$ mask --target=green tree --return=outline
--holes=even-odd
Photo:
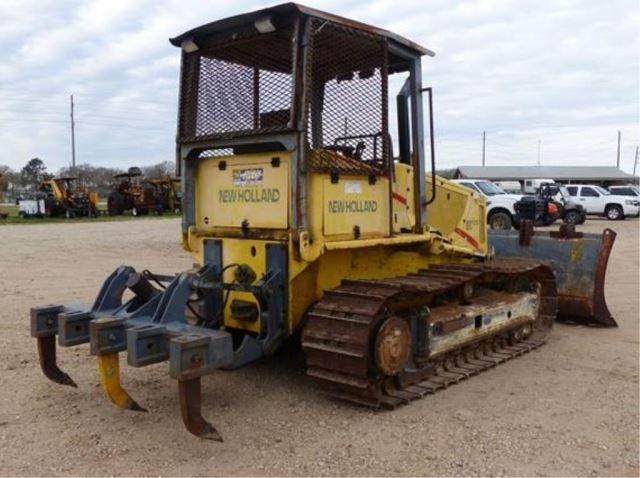
[[[33,158],[21,169],[21,177],[24,185],[31,185],[35,188],[37,188],[39,182],[43,177],[46,173],[46,167],[43,161],[39,158]]]

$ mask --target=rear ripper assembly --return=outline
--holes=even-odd
[[[31,335],[37,339],[41,369],[46,377],[59,384],[77,387],[73,379],[59,368],[56,361],[56,334],[60,346],[67,347],[90,343],[90,352],[97,357],[101,385],[108,398],[120,408],[136,411],[146,411],[121,387],[119,353],[127,351],[127,364],[136,368],[168,360],[170,377],[177,379],[182,418],[187,430],[202,438],[221,441],[221,435],[201,416],[201,377],[220,368],[235,368],[268,354],[283,335],[276,324],[281,322],[281,318],[274,316],[272,321],[266,321],[262,332],[255,337],[245,336],[241,344],[234,350],[232,335],[226,331],[213,328],[220,319],[223,292],[231,289],[253,293],[265,309],[278,309],[277,303],[281,298],[279,292],[284,286],[285,271],[276,267],[285,252],[282,247],[268,245],[268,262],[271,267],[263,277],[254,284],[243,283],[242,267],[237,267],[236,282],[224,284],[221,280],[222,269],[213,259],[213,263],[195,272],[186,272],[176,276],[161,276],[145,271],[138,273],[132,267],[121,266],[108,277],[92,307],[81,308],[58,305],[31,308]],[[210,241],[209,251],[220,260],[220,249],[217,241]],[[131,299],[123,301],[123,294],[128,290],[134,294]]]

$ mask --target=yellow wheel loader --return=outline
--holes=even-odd
[[[170,39],[182,54],[176,162],[182,178],[182,243],[200,266],[170,277],[121,265],[106,280],[92,306],[49,305],[31,309],[31,334],[37,338],[42,370],[53,382],[75,386],[73,380],[56,365],[56,337],[63,348],[88,343],[97,360],[102,386],[109,399],[124,409],[143,410],[120,384],[120,352],[133,368],[168,361],[170,376],[177,380],[181,413],[186,429],[199,437],[221,441],[220,434],[201,415],[201,378],[222,369],[235,369],[272,355],[288,338],[299,338],[305,354],[308,376],[321,384],[319,390],[364,406],[393,408],[442,389],[542,345],[559,311],[557,268],[567,265],[563,285],[577,278],[596,295],[603,292],[591,275],[597,259],[604,274],[609,246],[573,231],[544,236],[523,227],[518,234],[499,236],[495,246],[488,244],[485,201],[468,190],[435,177],[431,89],[422,87],[422,57],[434,55],[430,50],[388,31],[295,4],[285,4],[213,22]],[[431,173],[425,172],[424,101],[428,104]],[[398,130],[390,131],[389,94],[395,95]],[[548,262],[534,258],[547,247],[555,251]],[[500,249],[516,258],[497,258],[493,251]],[[585,304],[598,301],[585,295]],[[390,93],[390,85],[403,85]]]

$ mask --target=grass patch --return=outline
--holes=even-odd
[[[176,218],[181,216],[172,212],[165,212],[163,215],[151,214],[135,217],[128,214],[120,216],[110,216],[106,214],[106,209],[99,209],[100,213],[100,217],[94,218],[80,217],[69,219],[62,217],[22,218],[18,216],[18,206],[9,204],[0,204],[0,213],[7,213],[8,217],[0,220],[0,226],[5,225],[20,224],[24,225],[33,224],[68,223],[83,223],[123,221],[136,220],[149,220],[167,218]]]

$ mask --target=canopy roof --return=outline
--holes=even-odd
[[[294,3],[285,3],[276,6],[230,17],[206,24],[188,31],[169,40],[173,45],[180,47],[185,40],[191,40],[198,45],[199,41],[215,36],[239,30],[253,24],[256,20],[270,17],[271,23],[277,28],[289,25],[296,15],[306,15],[370,33],[376,35],[386,37],[391,43],[395,43],[415,53],[422,55],[434,56],[435,53],[401,36],[386,30]]]

